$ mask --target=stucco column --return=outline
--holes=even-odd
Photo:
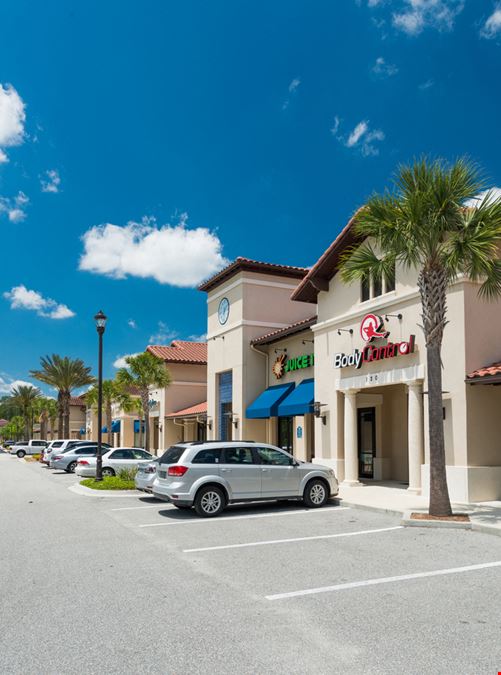
[[[356,399],[358,390],[353,389],[345,391],[344,398],[344,441],[345,463],[345,477],[342,485],[350,487],[363,485],[358,481],[359,473],[358,442],[357,425],[357,401]]]
[[[421,466],[423,459],[423,406],[422,383],[417,381],[408,384],[408,453],[409,475],[409,491],[416,494],[421,494]]]

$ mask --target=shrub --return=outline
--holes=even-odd
[[[80,484],[86,487],[97,490],[135,490],[135,484],[133,480],[125,480],[117,476],[105,476],[102,481],[96,481],[95,478],[88,478],[80,481]]]
[[[124,467],[117,472],[117,477],[123,480],[128,481],[134,481],[135,477],[137,473],[137,467]]]

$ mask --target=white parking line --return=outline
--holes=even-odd
[[[403,529],[403,526],[396,526],[392,527],[382,528],[376,529],[350,532],[325,535],[283,539],[262,541],[238,544],[216,546],[210,547],[190,549],[183,550],[183,553],[190,553],[207,551],[231,549],[259,546],[305,541],[328,539],[343,537],[347,537],[374,533],[385,532],[394,530]]]
[[[152,505],[145,505],[133,507],[123,507],[110,509],[110,511],[125,511],[129,510],[148,509],[156,508],[159,509],[164,509],[166,505],[159,504],[156,504]]]
[[[277,600],[289,598],[330,592],[388,583],[437,576],[448,575],[462,573],[501,566],[501,560],[493,562],[453,568],[396,576],[379,578],[360,581],[297,591],[265,596],[267,600]]]
[[[180,521],[172,522],[165,522],[139,525],[138,527],[143,528],[165,526],[170,526],[200,523],[219,522],[228,520],[231,521],[245,519],[250,519],[285,516],[304,514],[335,513],[346,510],[349,510],[349,507],[337,507],[326,510],[318,509],[307,509],[274,513],[269,513],[240,516],[229,516],[209,519],[203,518],[184,519]]]

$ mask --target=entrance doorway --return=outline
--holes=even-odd
[[[375,425],[376,415],[374,406],[369,408],[359,408],[357,412],[358,440],[359,474],[360,478],[374,478],[374,460],[376,453],[376,430]]]
[[[282,449],[291,454],[293,453],[293,417],[278,417],[278,446]]]

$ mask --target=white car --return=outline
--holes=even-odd
[[[13,445],[10,449],[10,454],[13,454],[20,458],[24,457],[26,455],[32,455],[42,453],[46,446],[47,446],[48,442],[44,440],[36,440],[32,439],[25,443]]]
[[[64,454],[76,447],[87,445],[95,445],[96,441],[72,439],[68,440],[63,440],[59,439],[59,440],[51,442],[50,446],[44,454],[42,461],[47,464],[50,468],[54,468],[54,459],[55,455]],[[111,447],[108,443],[102,443],[103,453],[108,451]]]
[[[137,468],[144,464],[149,464],[156,457],[145,450],[138,448],[119,447],[105,452],[102,457],[102,472],[103,476],[114,476],[122,469]],[[78,476],[87,477],[95,477],[96,473],[96,463],[97,459],[94,457],[84,457],[78,460],[75,472]]]

